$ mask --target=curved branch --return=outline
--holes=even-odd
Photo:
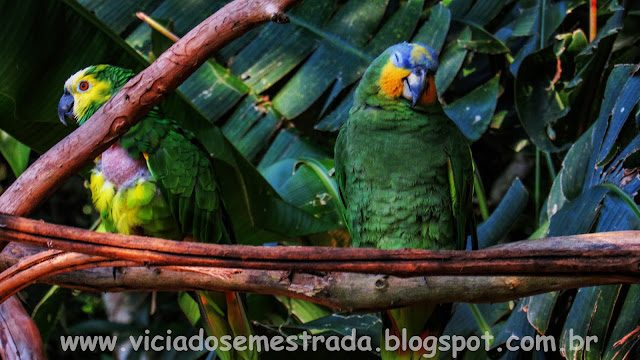
[[[637,279],[640,274],[640,231],[624,231],[568,236],[516,242],[478,251],[439,251],[414,249],[383,250],[371,248],[291,247],[272,247],[237,245],[223,245],[176,241],[139,236],[100,233],[7,215],[0,215],[0,240],[18,242],[31,245],[137,262],[149,265],[180,265],[267,270],[303,271],[307,272],[328,271],[394,275],[402,277],[429,275],[507,275],[592,276],[611,274]]]
[[[17,297],[11,297],[0,305],[0,354],[4,360],[19,360],[30,359],[34,360],[47,358],[38,329],[34,322],[24,309],[20,301]]]
[[[42,278],[65,272],[103,266],[136,266],[140,264],[132,261],[114,260],[102,257],[75,253],[67,253],[56,250],[47,250],[23,258],[7,269],[0,274],[0,302],[4,301],[19,291]]]
[[[234,291],[280,295],[302,299],[335,308],[353,311],[369,311],[427,301],[438,302],[492,302],[505,301],[545,292],[588,286],[627,282],[631,279],[611,276],[564,277],[520,276],[435,276],[402,278],[377,274],[298,272],[279,270],[263,270],[177,266],[140,266],[125,268],[114,276],[112,268],[94,268],[81,271],[73,271],[40,278],[39,281],[87,291],[182,291],[199,290]],[[12,243],[0,255],[0,268],[5,268],[41,250]],[[92,266],[115,266],[120,265],[105,262],[92,264]]]
[[[0,240],[13,242],[1,255],[5,266],[16,270],[10,281],[0,281],[0,297],[4,298],[29,283],[38,280],[84,289],[107,291],[136,290],[154,290],[169,291],[207,289],[212,290],[254,292],[295,297],[338,308],[353,310],[381,309],[424,301],[445,302],[459,301],[476,302],[496,302],[549,291],[585,286],[625,282],[637,282],[640,271],[640,233],[636,231],[623,231],[521,241],[474,252],[458,251],[434,251],[410,249],[393,250],[311,247],[271,247],[207,244],[101,233],[0,214]],[[60,274],[84,268],[132,265],[114,279],[112,273],[105,269]],[[17,242],[58,249],[52,252],[37,253],[38,249],[16,245]],[[59,249],[73,252],[59,254]]]

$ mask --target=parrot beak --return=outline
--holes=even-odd
[[[412,69],[410,74],[405,79],[405,83],[403,92],[403,96],[408,99],[412,101],[412,107],[415,107],[422,97],[428,87],[427,85],[428,81],[427,71],[425,67],[421,66],[417,66]]]
[[[74,98],[69,92],[65,90],[65,91],[59,102],[58,109],[58,116],[61,122],[65,125],[67,125],[65,119],[74,119],[73,110]]]

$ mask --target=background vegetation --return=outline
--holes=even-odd
[[[481,247],[525,238],[640,228],[640,220],[634,200],[640,184],[637,174],[640,80],[636,65],[640,56],[640,5],[632,1],[598,1],[596,38],[589,42],[589,3],[585,0],[452,0],[441,3],[422,0],[306,0],[290,11],[290,25],[266,24],[228,45],[190,78],[163,105],[166,112],[193,130],[215,157],[226,199],[242,243],[348,246],[348,237],[340,221],[331,170],[333,144],[340,126],[346,120],[357,81],[373,58],[388,46],[404,40],[428,43],[441,54],[435,85],[446,112],[470,140],[478,171],[477,216],[485,222],[480,227]],[[4,156],[0,178],[5,187],[36,157],[74,129],[58,123],[56,111],[64,80],[78,69],[92,64],[107,63],[141,70],[172,42],[135,17],[137,11],[145,12],[180,37],[227,1],[126,0],[102,1],[89,0],[21,1],[1,0],[0,23],[4,24],[0,49],[3,59],[0,65],[0,150]],[[617,359],[638,357],[640,287],[636,285],[610,285],[544,294],[510,302],[472,307],[460,303],[445,332],[465,336],[489,329],[496,337],[492,351],[463,354],[465,359],[596,358]],[[184,317],[194,313],[189,294],[157,294],[155,314],[149,314],[151,299],[146,293],[122,298],[127,301],[37,284],[22,293],[41,331],[51,357],[87,357],[60,353],[59,336],[69,334],[100,334],[143,335],[145,329],[164,336],[167,329],[189,335],[199,329]],[[345,329],[356,328],[361,335],[376,335],[381,324],[376,314],[344,314],[302,301],[249,293],[249,314],[259,334],[292,334],[306,329],[327,335],[347,333]],[[81,174],[62,186],[34,217],[87,228],[96,221]],[[497,351],[510,335],[552,334],[559,340],[557,348],[568,349],[568,329],[578,336],[597,335],[599,340],[590,353],[563,351],[548,353]],[[211,354],[173,353],[144,355],[156,358],[194,358]],[[377,354],[331,354],[340,358],[376,358]],[[324,358],[323,352],[286,355]],[[119,323],[116,315],[129,317],[128,324]],[[264,359],[281,355],[268,352]]]

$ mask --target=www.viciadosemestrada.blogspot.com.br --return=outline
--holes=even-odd
[[[232,349],[240,351],[250,350],[259,352],[266,351],[285,352],[304,351],[316,351],[321,347],[329,351],[373,351],[380,352],[380,347],[374,347],[370,336],[358,336],[356,329],[352,329],[351,334],[344,336],[332,335],[328,336],[318,335],[311,335],[305,331],[300,334],[285,336],[273,336],[257,335],[232,337],[228,335],[217,338],[213,336],[206,336],[201,328],[197,334],[188,337],[183,335],[172,336],[172,330],[167,330],[165,335],[151,335],[150,330],[145,330],[145,335],[131,336],[120,340],[117,335],[107,336],[60,336],[62,351],[103,351],[113,352],[120,346],[122,351],[129,348],[135,351],[157,352],[168,351],[228,351]],[[417,336],[408,337],[404,328],[399,336],[389,334],[387,329],[382,346],[388,351],[398,350],[420,352],[424,358],[432,358],[439,352],[449,352],[455,357],[465,351],[491,350],[494,337],[488,331],[480,336],[443,335],[438,337],[430,336],[424,338]],[[494,351],[535,351],[553,352],[557,351],[556,338],[542,335],[519,337],[512,335],[505,343],[495,347]],[[592,343],[599,342],[596,336],[581,337],[573,334],[573,329],[569,329],[569,342],[570,350],[589,350]],[[564,353],[566,349],[560,348],[560,352]]]

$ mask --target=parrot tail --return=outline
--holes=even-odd
[[[249,342],[249,337],[253,334],[253,330],[246,313],[242,294],[235,292],[223,292],[199,291],[198,293],[200,310],[202,323],[208,335],[216,337],[219,341],[224,336],[231,336],[230,344],[235,337],[243,336]],[[244,350],[239,350],[231,349],[227,351],[216,350],[218,357],[223,360],[257,360],[260,354],[254,349],[247,348]]]

